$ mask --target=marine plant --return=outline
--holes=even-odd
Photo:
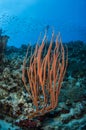
[[[33,105],[33,109],[28,114],[28,118],[32,118],[43,115],[53,110],[57,107],[58,102],[58,98],[62,84],[63,79],[65,74],[68,62],[68,52],[67,48],[65,49],[62,43],[62,41],[59,33],[56,37],[56,41],[54,42],[53,43],[54,35],[54,31],[52,34],[52,37],[47,51],[45,53],[45,48],[46,44],[45,44],[47,36],[46,34],[45,34],[41,44],[40,46],[37,44],[33,54],[31,55],[30,60],[27,64],[28,55],[29,47],[27,50],[26,56],[23,62],[22,76],[22,80],[27,91],[30,99],[32,100]],[[29,87],[28,85],[29,83]]]

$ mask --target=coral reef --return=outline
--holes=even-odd
[[[2,64],[1,67],[3,67],[3,71],[0,71],[0,119],[11,123],[14,127],[14,125],[18,125],[20,127],[19,130],[27,130],[33,128],[31,129],[49,130],[47,129],[53,130],[51,129],[57,130],[61,129],[68,130],[66,129],[76,130],[80,129],[81,130],[85,130],[86,128],[86,57],[85,59],[86,53],[86,44],[80,41],[76,41],[78,42],[73,42],[67,43],[68,49],[68,66],[66,74],[64,80],[62,84],[62,89],[61,89],[58,101],[58,107],[54,110],[49,113],[48,113],[43,116],[38,117],[33,119],[34,120],[29,120],[27,114],[31,111],[32,111],[33,104],[31,99],[30,99],[21,79],[22,71],[23,60],[25,56],[27,48],[27,46],[23,44],[21,48],[11,47],[7,47],[6,52],[6,61],[5,59],[4,68]],[[34,50],[34,46],[29,47],[33,49],[30,50]],[[28,55],[29,55],[31,51],[30,51]]]
[[[0,29],[0,65],[2,63],[4,59],[4,55],[6,47],[9,37],[10,36],[4,35],[2,35],[2,29]]]

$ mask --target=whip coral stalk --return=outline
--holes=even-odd
[[[54,34],[53,32],[52,36],[48,49],[44,54],[44,52],[46,45],[45,43],[46,39],[46,35],[45,33],[44,37],[42,41],[42,43],[39,47],[37,44],[35,50],[33,54],[30,58],[30,61],[28,65],[27,70],[25,69],[26,67],[27,58],[28,54],[28,49],[26,55],[26,56],[23,63],[22,76],[22,80],[26,89],[28,93],[30,98],[31,98],[33,105],[33,111],[29,113],[28,114],[28,118],[31,118],[39,116],[49,112],[54,109],[55,109],[58,103],[58,97],[60,92],[61,86],[66,70],[68,62],[68,52],[66,47],[66,52],[65,50],[61,40],[60,35],[57,35],[56,40],[57,41],[53,43]],[[29,86],[27,85],[26,80],[28,81],[29,85]]]

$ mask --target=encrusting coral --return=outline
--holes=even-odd
[[[54,109],[56,108],[58,101],[58,97],[60,92],[61,86],[66,70],[68,62],[68,52],[66,47],[66,51],[65,51],[61,40],[60,35],[57,35],[55,45],[53,42],[54,37],[54,33],[53,31],[52,36],[48,50],[45,53],[43,52],[44,50],[46,38],[47,37],[45,33],[44,37],[42,41],[42,43],[39,47],[37,43],[35,50],[33,54],[30,58],[30,63],[27,63],[28,64],[29,64],[27,68],[26,67],[27,57],[28,55],[28,49],[26,55],[26,56],[23,63],[22,75],[22,79],[25,87],[33,103],[33,106],[36,106],[34,107],[32,112],[28,113],[28,118],[31,118],[39,116],[49,112]],[[27,82],[29,83],[29,87],[28,88]],[[54,49],[52,49],[53,47],[53,43],[54,45]]]

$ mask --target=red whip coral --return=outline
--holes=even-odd
[[[28,118],[32,118],[38,116],[43,115],[48,112],[56,108],[58,101],[58,97],[60,92],[61,86],[66,70],[68,62],[68,59],[67,48],[65,52],[64,47],[61,40],[60,35],[57,35],[55,44],[54,42],[53,44],[54,33],[53,32],[52,36],[48,50],[45,52],[44,51],[45,43],[46,39],[46,35],[45,33],[44,37],[42,41],[42,43],[39,47],[37,44],[35,50],[33,54],[30,58],[30,62],[27,68],[27,71],[25,70],[27,57],[27,53],[23,63],[22,78],[25,87],[29,95],[29,96],[32,100],[34,106],[35,106],[33,111],[29,113],[28,114]],[[26,79],[26,74],[28,78],[29,87],[27,86]],[[53,49],[53,45],[54,43],[54,47]],[[45,53],[45,55],[43,54]],[[27,52],[28,54],[28,51]]]

